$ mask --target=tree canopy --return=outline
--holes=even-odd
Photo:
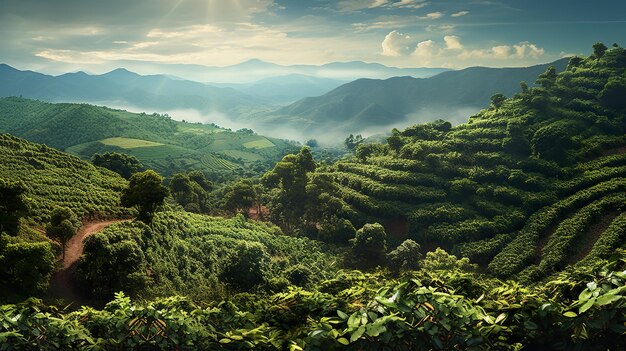
[[[137,207],[139,213],[138,218],[145,222],[150,222],[153,214],[163,202],[168,193],[167,188],[162,184],[163,178],[155,172],[151,170],[146,171],[133,174],[130,178],[128,187],[122,192],[121,199],[121,204],[126,207]]]

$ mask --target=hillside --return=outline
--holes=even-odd
[[[0,179],[20,182],[25,186],[29,217],[39,224],[44,223],[55,206],[63,206],[71,209],[82,218],[91,216],[106,217],[130,216],[129,209],[121,208],[119,198],[122,189],[127,186],[127,182],[117,174],[103,168],[96,167],[74,156],[60,152],[45,145],[32,143],[22,139],[6,134],[0,134],[0,153],[2,157],[0,164]]]
[[[283,105],[289,104],[306,97],[315,96],[319,96],[332,90],[347,82],[346,80],[326,78],[297,74],[290,74],[286,75],[266,78],[250,83],[209,83],[212,85],[223,87],[230,87],[246,94],[263,98],[274,104]]]
[[[320,185],[325,178],[332,186],[328,191],[340,205],[338,211],[357,227],[369,222],[383,222],[396,242],[411,238],[430,250],[439,246],[479,263],[497,276],[535,282],[578,262],[587,262],[609,255],[613,249],[626,245],[626,138],[626,117],[623,96],[626,86],[623,76],[626,69],[626,50],[614,47],[601,57],[573,58],[565,71],[557,75],[554,70],[548,70],[538,78],[539,87],[525,89],[499,105],[481,111],[464,124],[454,127],[443,121],[409,127],[403,131],[394,130],[387,144],[363,145],[357,149],[355,158],[317,169],[311,176]]]
[[[0,130],[77,155],[85,159],[90,159],[93,154],[111,151],[117,151],[135,156],[145,165],[165,175],[169,175],[178,171],[193,169],[201,170],[208,174],[257,172],[267,168],[273,162],[292,149],[292,145],[286,141],[260,136],[247,131],[234,132],[213,125],[175,121],[166,115],[136,113],[85,104],[54,104],[21,98],[12,97],[0,99]]]
[[[392,127],[404,127],[417,123],[424,123],[440,118],[458,124],[489,102],[490,97],[497,92],[510,96],[519,91],[519,83],[524,80],[530,84],[552,64],[558,71],[562,71],[567,63],[567,58],[552,63],[524,68],[494,68],[476,67],[455,71],[444,72],[429,78],[395,77],[383,80],[371,79],[360,79],[343,85],[319,97],[309,97],[271,112],[254,115],[253,122],[258,124],[260,130],[269,129],[275,124],[286,125],[300,132],[306,131],[310,135],[318,134],[321,139],[328,130],[334,131],[328,138],[333,138],[337,135],[355,134],[364,132],[371,133],[386,131]]]

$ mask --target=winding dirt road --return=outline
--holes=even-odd
[[[83,252],[83,243],[84,239],[93,234],[101,231],[108,226],[117,223],[129,220],[108,220],[106,221],[93,221],[84,223],[82,227],[78,230],[77,234],[69,240],[65,252],[65,257],[61,268],[51,278],[49,291],[51,296],[56,298],[60,298],[64,300],[68,303],[72,302],[79,304],[83,301],[76,286],[72,279],[76,269],[76,264],[80,258]]]

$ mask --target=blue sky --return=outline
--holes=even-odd
[[[588,54],[592,44],[598,41],[626,45],[626,1],[610,0],[545,0],[541,1],[483,0],[469,1],[447,0],[306,0],[99,0],[0,0],[0,61],[25,69],[35,69],[52,72],[83,69],[93,71],[105,71],[127,60],[166,63],[188,63],[215,66],[231,65],[254,58],[281,64],[321,64],[329,62],[358,60],[402,67],[417,67],[518,66],[551,61],[569,54]]]

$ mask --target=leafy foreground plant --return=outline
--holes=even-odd
[[[319,291],[311,292],[297,288],[265,298],[249,294],[237,295],[234,299],[202,308],[181,297],[171,297],[143,304],[134,303],[121,293],[102,310],[85,307],[77,311],[67,313],[52,307],[43,306],[39,300],[32,299],[18,305],[0,306],[0,350],[28,349],[125,350],[130,349],[153,350],[339,350],[531,350],[538,349],[585,350],[616,350],[622,347],[626,330],[626,251],[620,251],[620,257],[592,268],[582,268],[569,273],[564,273],[540,287],[527,288],[512,282],[505,283],[476,274],[457,270],[432,272],[416,271],[399,282],[393,282],[375,292],[380,276],[351,272],[341,272],[345,277],[320,284]],[[336,290],[342,281],[349,284]]]

